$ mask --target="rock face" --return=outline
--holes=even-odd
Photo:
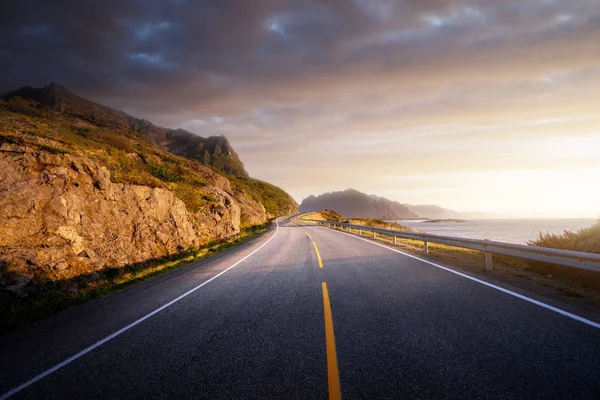
[[[23,287],[59,281],[67,283],[80,275],[92,276],[97,269],[139,263],[174,254],[238,234],[243,228],[266,223],[269,217],[279,216],[288,209],[294,211],[297,205],[282,189],[248,176],[239,158],[225,137],[201,137],[185,131],[162,128],[114,109],[84,99],[55,84],[42,88],[27,87],[0,96],[0,295],[6,289],[20,296]]]
[[[346,191],[326,193],[317,197],[310,196],[303,200],[300,206],[300,212],[320,211],[326,209],[333,210],[347,218],[356,217],[373,218],[396,219],[403,219],[418,218],[418,216],[412,212],[403,204],[378,196],[365,194],[353,189],[344,190]]]
[[[75,276],[106,266],[121,266],[180,252],[204,243],[211,239],[229,236],[240,231],[241,208],[233,194],[228,192],[229,181],[215,174],[215,184],[209,189],[218,200],[207,215],[194,214],[188,211],[183,202],[167,189],[112,183],[108,169],[86,158],[43,152],[20,146],[4,143],[0,148],[0,260],[10,272],[20,276],[32,276],[36,274],[57,279]],[[253,202],[254,208],[250,213],[254,223],[262,223],[267,219],[263,206]]]

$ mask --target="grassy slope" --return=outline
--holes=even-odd
[[[381,219],[355,218],[347,219],[345,218],[335,211],[331,210],[321,210],[323,211],[314,212],[304,215],[301,219],[308,219],[330,221],[336,221],[343,222],[370,227],[375,227],[377,228],[394,230],[406,232],[412,232],[414,231],[410,228],[397,223],[390,223]]]
[[[283,215],[292,214],[297,212],[297,206],[292,197],[279,187],[257,179],[246,177],[232,176],[227,176],[231,182],[233,187],[246,193],[253,199],[258,202],[262,203],[265,208],[272,218]]]
[[[7,102],[0,110],[0,140],[31,145],[47,151],[89,157],[110,169],[112,182],[165,188],[174,192],[186,205],[189,210],[194,212],[201,211],[209,206],[215,199],[203,190],[208,181],[207,172],[200,162],[175,155],[159,148],[131,130],[101,127],[73,117],[67,116],[45,109],[37,109],[30,106],[29,102],[15,98]],[[230,176],[233,185],[264,205],[266,210],[273,216],[283,215],[295,207],[295,203],[291,197],[280,188],[252,178],[241,178]],[[40,144],[36,138],[52,139]]]
[[[308,213],[301,218],[304,219],[323,220],[328,221],[346,221],[346,219],[335,211],[331,210],[323,210],[321,211]]]
[[[0,130],[1,140],[21,144],[26,144],[55,153],[65,153],[87,157],[107,167],[111,173],[111,180],[115,183],[122,183],[164,188],[171,190],[184,201],[188,209],[195,212],[200,211],[213,200],[202,189],[208,181],[199,169],[194,168],[194,162],[173,155],[156,147],[145,139],[129,131],[108,129],[50,111],[33,109],[16,98],[8,102],[9,110],[0,109]],[[43,138],[51,140],[40,142],[37,138]]]

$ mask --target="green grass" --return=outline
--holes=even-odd
[[[203,190],[212,174],[200,161],[174,155],[157,147],[134,131],[121,128],[107,128],[42,108],[34,108],[21,99],[13,98],[0,108],[0,134],[5,140],[32,147],[55,154],[69,154],[86,157],[105,165],[111,173],[111,180],[115,183],[134,184],[169,189],[177,194],[190,210],[199,211],[216,200],[211,195]],[[230,181],[234,190],[243,191],[252,199],[263,204],[269,216],[274,217],[290,214],[297,211],[296,203],[284,190],[268,183],[236,173],[226,176]],[[216,168],[211,160],[211,168]],[[218,165],[222,170],[225,165]],[[225,159],[218,162],[224,163]]]
[[[156,163],[150,162],[146,165],[150,174],[164,182],[171,182],[171,183],[184,181],[185,179],[184,175],[186,171],[179,165],[175,165],[167,163]]]
[[[29,113],[17,113],[0,108],[0,142],[11,143],[57,154],[68,154],[89,158],[108,168],[111,174],[111,182],[116,183],[131,184],[163,188],[173,191],[185,204],[190,211],[199,212],[216,200],[211,194],[202,189],[208,184],[207,178],[212,175],[212,171],[198,162],[174,155],[158,148],[144,138],[131,131],[110,129],[93,125],[72,117],[43,110],[34,109]],[[16,103],[20,105],[19,99],[11,99]]]
[[[343,221],[346,219],[334,210],[322,210],[324,211],[320,211],[321,216],[326,220],[331,221]]]
[[[230,175],[228,177],[235,189],[240,190],[248,194],[255,201],[262,203],[270,217],[276,217],[291,214],[297,212],[296,203],[284,190],[276,186],[257,179],[246,177],[242,177]]]
[[[320,211],[308,213],[302,216],[301,219],[309,220],[311,219],[316,220],[335,221],[339,222],[346,221],[346,219],[334,210],[326,210],[328,209]]]
[[[124,288],[132,284],[206,258],[230,248],[237,246],[254,238],[268,230],[269,224],[245,228],[238,237],[229,240],[213,241],[200,248],[191,250],[178,254],[121,267],[107,267],[97,272],[97,277],[92,273],[64,281],[40,280],[34,283],[37,292],[35,296],[19,297],[7,291],[0,291],[0,332],[15,329],[34,321],[54,314],[70,306],[83,303],[103,296],[110,292]],[[68,290],[76,285],[77,289],[75,294]]]

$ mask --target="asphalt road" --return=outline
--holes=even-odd
[[[118,399],[122,398],[265,399],[318,399],[481,398],[600,399],[600,329],[365,240],[319,227],[297,226],[285,220],[280,227],[253,241],[208,260],[154,278],[100,299],[65,311],[53,317],[0,338],[0,398],[21,385],[11,399]]]

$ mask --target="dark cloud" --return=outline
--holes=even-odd
[[[26,84],[42,85],[54,80],[86,96],[137,112],[149,118],[156,114],[161,118],[170,113],[196,113],[200,109],[221,113],[229,107],[233,113],[240,108],[269,106],[273,102],[296,103],[305,99],[341,92],[349,85],[357,90],[356,79],[367,87],[379,85],[366,80],[377,80],[380,74],[422,79],[423,65],[453,62],[452,58],[481,59],[481,54],[514,53],[521,48],[569,36],[583,37],[597,26],[598,4],[592,0],[574,0],[566,4],[557,1],[515,0],[500,2],[493,0],[474,1],[460,0],[243,0],[165,1],[152,0],[124,1],[23,0],[5,3],[0,18],[0,91],[4,92]],[[512,69],[512,63],[536,63],[535,54],[528,60],[507,59],[505,68]]]
[[[55,80],[93,98],[108,99],[118,94],[125,107],[139,100],[143,110],[144,99],[177,96],[183,102],[208,102],[229,96],[246,83],[268,78],[294,79],[319,74],[337,74],[348,71],[368,69],[374,71],[415,66],[423,54],[448,51],[468,44],[505,45],[521,31],[535,36],[535,25],[551,25],[563,18],[566,22],[591,8],[589,0],[575,0],[561,9],[556,2],[518,1],[498,2],[494,1],[408,0],[277,0],[131,1],[109,0],[100,2],[90,0],[68,1],[21,0],[4,4],[0,19],[0,58],[3,73],[0,77],[0,92],[27,84],[41,85]],[[182,105],[164,101],[164,110]],[[507,34],[506,27],[520,27]]]

